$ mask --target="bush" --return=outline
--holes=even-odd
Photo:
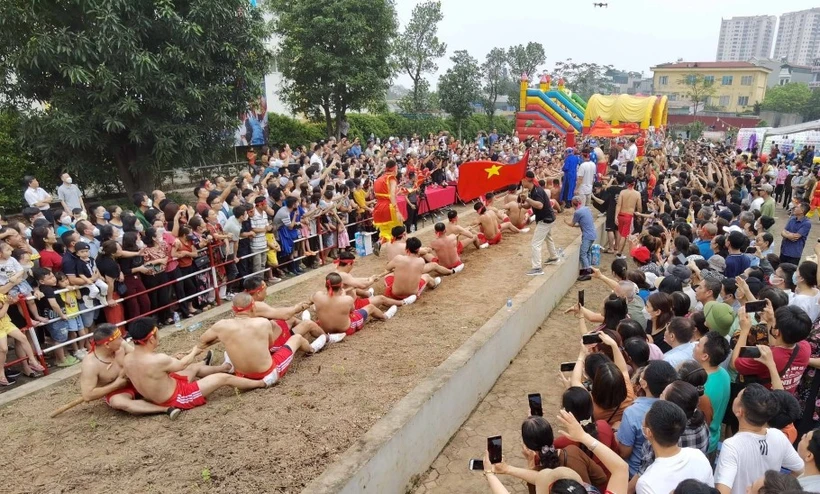
[[[324,126],[320,124],[310,123],[304,123],[289,117],[272,113],[268,113],[269,142],[272,147],[278,146],[287,143],[294,147],[298,145],[302,145],[309,146],[311,142],[315,142],[325,138]]]
[[[37,177],[45,190],[53,192],[58,181],[59,163],[49,166],[41,165],[20,143],[20,116],[15,110],[0,110],[0,171],[0,208],[6,213],[18,213],[25,204],[23,197],[24,188],[23,177],[29,174]]]

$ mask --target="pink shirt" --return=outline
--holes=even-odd
[[[177,239],[174,235],[166,231],[163,234],[163,240],[166,246],[166,251],[168,258],[168,262],[166,265],[165,273],[169,273],[175,270],[179,265],[178,260],[172,257],[172,250],[175,243]]]

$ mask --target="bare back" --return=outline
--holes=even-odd
[[[478,216],[478,221],[482,232],[487,238],[491,239],[496,237],[498,233],[498,222],[494,213],[488,211]]]
[[[354,308],[354,300],[351,296],[339,294],[332,296],[325,291],[318,291],[313,295],[312,300],[316,308],[317,318],[318,325],[327,332],[338,332],[347,330],[350,326],[350,313]]]
[[[445,233],[448,235],[455,235],[458,237],[462,236],[470,239],[474,238],[474,234],[473,234],[468,230],[461,226],[455,223],[449,222],[445,224]]]
[[[269,348],[273,342],[281,333],[281,329],[275,322],[263,317],[253,317],[237,316],[236,318],[220,320],[208,330],[213,332],[224,346],[236,370],[244,374],[265,372],[271,366],[271,358]],[[278,332],[274,334],[274,326]]]
[[[431,242],[431,247],[435,252],[439,264],[446,267],[454,266],[461,262],[457,250],[458,241],[456,235],[445,235],[437,238]]]
[[[393,268],[394,278],[392,292],[397,296],[408,296],[417,293],[419,286],[418,286],[425,267],[425,263],[424,259],[416,256],[406,255],[395,256],[391,264]]]
[[[391,261],[398,255],[404,254],[406,250],[406,245],[405,241],[394,241],[386,244],[382,246],[380,250],[380,254],[384,255],[388,262]]]
[[[641,194],[633,188],[628,188],[619,193],[618,200],[620,203],[619,213],[626,214],[634,214],[636,211],[641,212]]]
[[[170,377],[168,368],[176,359],[162,353],[155,353],[138,346],[134,351],[125,356],[124,363],[125,373],[132,384],[145,399],[157,404],[165,402],[174,394],[176,387],[176,381]]]

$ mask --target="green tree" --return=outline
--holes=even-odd
[[[451,58],[453,65],[439,80],[438,86],[441,108],[451,116],[456,121],[460,139],[463,122],[473,113],[473,103],[480,99],[480,86],[481,74],[477,60],[464,50],[460,50],[455,52]]]
[[[609,94],[613,92],[615,88],[606,74],[614,68],[610,65],[601,65],[594,63],[576,63],[570,57],[564,61],[560,61],[556,62],[552,73],[553,79],[553,84],[556,84],[560,78],[564,79],[566,87],[587,101],[594,94]]]
[[[806,111],[806,107],[812,95],[812,92],[807,85],[798,83],[789,83],[781,86],[775,86],[767,90],[763,101],[761,105],[761,110],[788,113],[793,113],[802,114]]]
[[[338,135],[340,122],[348,110],[359,110],[370,107],[385,98],[392,70],[387,62],[392,50],[392,39],[397,27],[396,14],[393,0],[271,0],[269,5],[275,16],[274,31],[281,39],[277,54],[284,79],[282,95],[294,110],[312,116],[320,115],[324,119],[328,135]]]
[[[691,101],[693,108],[693,116],[696,118],[699,105],[702,103],[707,103],[711,97],[715,95],[717,90],[712,79],[707,79],[701,74],[685,74],[676,82],[680,85],[684,86],[686,90],[685,96]]]
[[[76,0],[69,2],[32,2],[25,0],[0,1],[0,64],[1,96],[9,101],[40,102],[42,109],[32,110],[25,124],[25,141],[46,156],[110,182],[112,167],[128,192],[154,187],[158,169],[199,163],[223,149],[228,132],[238,124],[237,116],[247,108],[248,102],[258,97],[270,56],[263,43],[266,27],[260,12],[250,7],[247,0],[202,0],[195,2],[174,2],[167,0]]]
[[[445,55],[447,46],[438,39],[437,34],[438,24],[443,18],[440,1],[432,1],[428,0],[415,6],[409,23],[396,39],[393,61],[399,71],[408,74],[413,83],[412,91],[402,106],[403,110],[408,113],[426,113],[430,111],[429,100],[429,84],[424,78],[424,74],[435,72],[438,68],[435,61]]]
[[[520,44],[507,48],[507,61],[510,67],[511,73],[511,77],[518,81],[522,74],[527,74],[529,78],[533,78],[539,66],[543,65],[546,61],[546,57],[543,45],[537,42],[530,42],[525,46]]]
[[[505,82],[508,78],[506,70],[507,64],[505,51],[501,48],[493,48],[487,55],[485,61],[481,66],[481,70],[483,78],[483,104],[485,112],[492,123],[495,112],[495,107],[499,94],[504,94],[504,90],[506,89]]]
[[[0,110],[0,171],[0,207],[5,212],[18,212],[23,204],[23,184],[22,180],[25,175],[33,175],[39,177],[43,182],[43,187],[49,189],[48,183],[56,180],[56,174],[46,166],[38,166],[36,159],[21,145],[21,125],[19,112],[11,108]]]
[[[806,103],[802,112],[803,117],[806,121],[810,121],[820,119],[820,90],[816,89],[811,91],[811,95]]]

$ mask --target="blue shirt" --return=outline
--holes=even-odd
[[[680,364],[688,360],[694,360],[693,353],[693,349],[696,343],[688,342],[673,348],[664,354],[663,360],[669,363],[673,368],[677,368]]]
[[[652,405],[659,398],[643,397],[637,397],[633,403],[624,410],[622,421],[620,427],[617,432],[616,437],[619,443],[632,448],[628,463],[630,476],[635,475],[638,471],[641,465],[641,452],[643,445],[646,440],[642,430],[643,421],[646,414]]]
[[[726,267],[723,275],[727,278],[734,278],[742,274],[751,264],[750,258],[743,254],[729,254],[726,258]]]
[[[707,260],[715,254],[711,248],[711,240],[698,240],[693,243],[698,247],[698,248],[702,257]]]
[[[358,159],[361,156],[362,152],[360,145],[354,145],[347,152],[348,156],[354,157]]]
[[[786,231],[792,233],[798,233],[802,236],[795,241],[783,238],[781,244],[781,255],[789,257],[800,258],[805,245],[806,239],[811,229],[811,222],[804,216],[802,220],[798,220],[795,216],[791,216],[785,228]]]
[[[576,210],[573,216],[572,222],[581,228],[583,240],[594,240],[597,238],[597,234],[592,214],[588,207],[583,206]]]
[[[491,133],[489,136],[489,141],[491,146],[495,144],[498,140],[498,135],[495,133]]]

